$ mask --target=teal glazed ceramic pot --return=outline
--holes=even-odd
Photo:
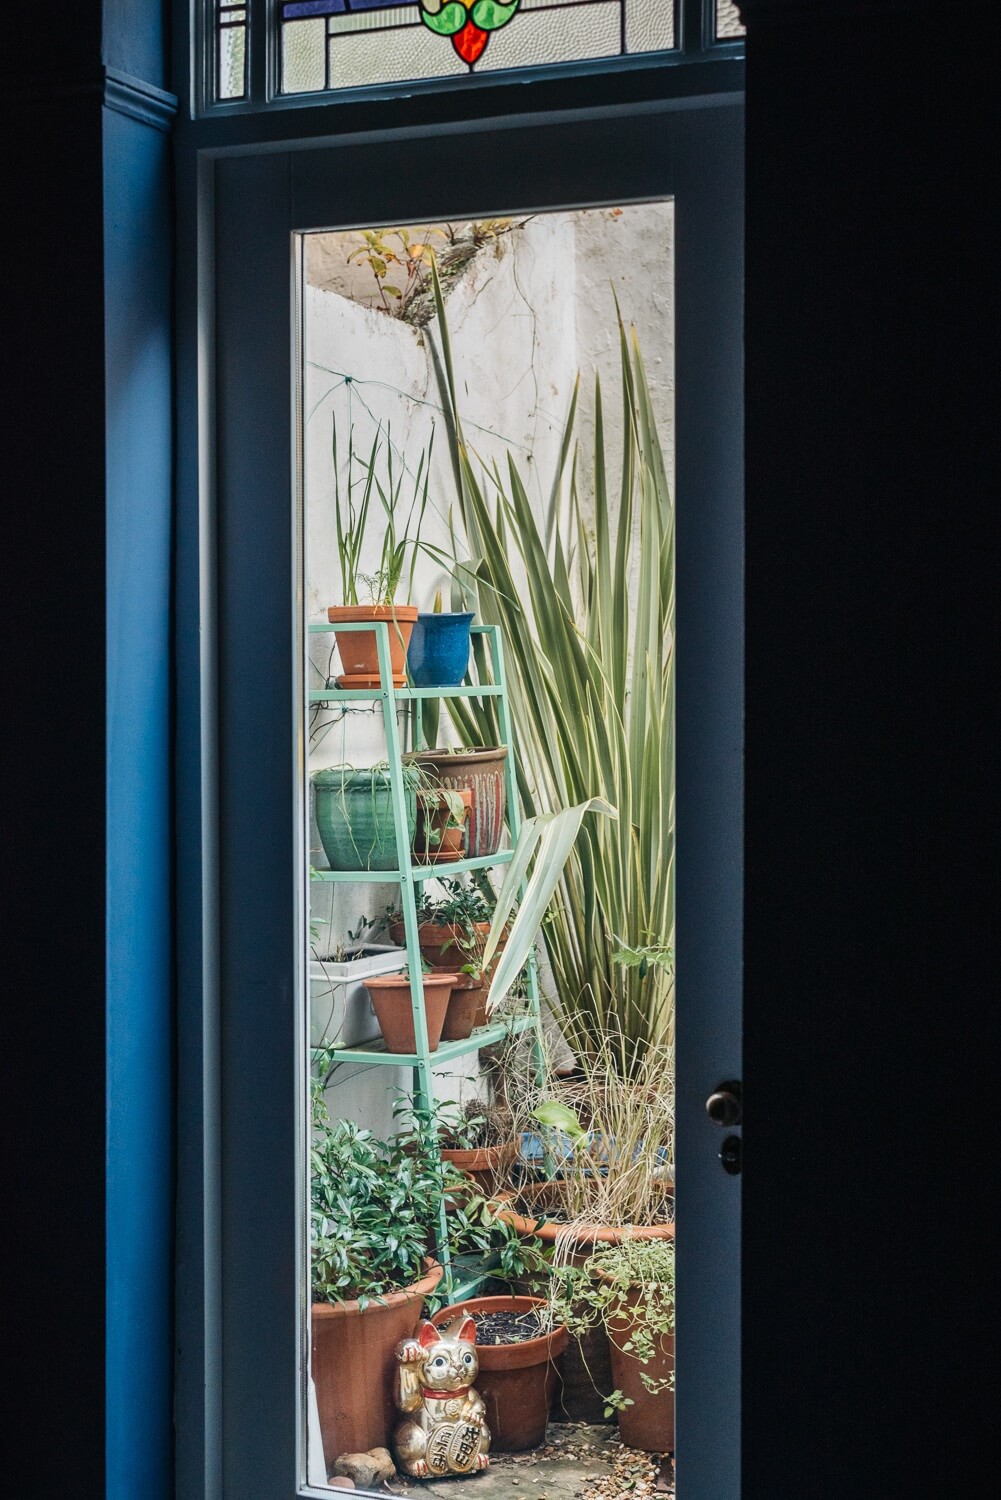
[[[399,868],[393,812],[391,785],[388,771],[335,767],[313,774],[316,822],[320,840],[332,871],[345,871]],[[412,842],[416,826],[416,796],[413,775],[404,771],[404,779],[408,842]]]

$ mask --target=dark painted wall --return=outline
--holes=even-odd
[[[19,7],[9,21],[3,64],[5,203],[18,205],[5,224],[3,492],[7,500],[2,593],[9,664],[5,684],[3,833],[5,1038],[6,1248],[14,1250],[4,1301],[7,1344],[15,1359],[5,1386],[5,1494],[158,1499],[172,1493],[171,1405],[173,1216],[171,798],[170,782],[171,254],[169,134],[106,105],[105,65],[163,80],[161,7],[140,0],[106,13],[92,0],[50,6]]]
[[[993,1247],[985,1232],[991,1187],[996,1055],[986,1044],[995,1005],[992,821],[997,713],[986,648],[996,629],[995,513],[997,262],[988,110],[996,93],[997,7],[975,7],[975,29],[965,33],[952,6],[750,3],[747,51],[746,410],[747,549],[744,1408],[745,1500],[959,1496],[978,1492],[977,1439],[987,1436],[986,1394],[996,1387],[984,1334]]]

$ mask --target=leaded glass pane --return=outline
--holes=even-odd
[[[282,92],[289,93],[350,88],[381,83],[454,76],[661,50],[675,46],[674,0],[279,0],[278,11],[282,34]]]
[[[247,11],[245,5],[219,4],[217,15],[217,64],[216,97],[223,101],[243,98],[246,94],[246,57]]]
[[[745,34],[745,28],[740,18],[738,5],[732,0],[716,0],[716,25],[715,34],[717,40],[725,40],[740,37]]]

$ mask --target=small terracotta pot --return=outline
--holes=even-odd
[[[371,976],[364,981],[389,1052],[412,1055],[417,1051],[409,977],[398,975]],[[455,973],[445,974],[427,974],[423,976],[425,1012],[430,1052],[436,1051],[440,1040],[450,995],[458,977]]]
[[[431,966],[432,972],[453,972],[469,963],[475,963],[483,951],[490,928],[488,921],[473,924],[474,938],[469,952],[470,938],[464,929],[457,923],[439,924],[435,922],[421,922],[418,926],[418,941],[422,957]],[[489,981],[507,941],[507,929],[502,934],[490,964],[481,974],[484,988]],[[393,945],[403,947],[406,942],[404,924],[398,919],[389,923],[388,934]],[[474,986],[477,982],[475,976],[462,976]]]
[[[445,750],[422,751],[415,754],[412,759],[431,779],[453,790],[469,790],[472,794],[467,850],[468,858],[485,857],[496,853],[502,838],[506,809],[505,763],[507,755],[507,746],[470,748],[455,754]]]
[[[672,1452],[675,1446],[675,1403],[673,1388],[651,1393],[641,1379],[644,1373],[658,1382],[668,1377],[674,1370],[674,1332],[664,1334],[658,1339],[653,1357],[645,1363],[622,1347],[629,1341],[636,1319],[623,1309],[623,1316],[609,1320],[608,1334],[612,1388],[620,1391],[632,1404],[619,1410],[618,1421],[622,1441],[626,1446],[650,1452]],[[636,1289],[628,1292],[625,1300],[630,1310],[639,1305],[640,1291]],[[600,1280],[609,1279],[599,1271]]]
[[[463,805],[463,819],[457,826],[452,818],[448,802],[443,792],[418,792],[417,797],[417,822],[415,850],[425,863],[430,864],[455,862],[464,858],[472,799],[472,793],[466,789],[457,793]]]
[[[405,666],[407,651],[418,613],[417,606],[401,605],[369,605],[365,606],[332,606],[327,609],[330,624],[385,621],[389,623],[389,648],[394,687],[403,687],[406,681]],[[360,689],[377,688],[381,685],[376,635],[374,631],[334,631],[344,672],[336,679],[338,687],[346,689]]]
[[[442,1039],[448,1041],[465,1039],[469,1037],[478,1023],[477,1018],[483,1006],[483,998],[484,988],[481,981],[469,985],[461,982],[469,976],[457,976],[456,982],[451,992],[442,1033]]]
[[[556,1361],[566,1348],[568,1337],[567,1329],[561,1326],[548,1334],[509,1345],[477,1345],[479,1370],[474,1386],[484,1401],[492,1449],[513,1452],[534,1448],[544,1442],[550,1406],[557,1376]],[[544,1299],[524,1296],[476,1297],[440,1310],[432,1319],[436,1326],[444,1326],[460,1313],[523,1312],[544,1304]]]
[[[441,1152],[442,1158],[449,1161],[473,1180],[485,1194],[493,1193],[499,1182],[505,1169],[514,1159],[517,1149],[517,1143],[513,1141],[499,1145],[471,1150],[444,1148]]]
[[[398,1417],[392,1398],[396,1344],[416,1334],[424,1299],[434,1291],[443,1274],[442,1267],[428,1259],[425,1277],[411,1286],[385,1295],[379,1302],[373,1301],[361,1312],[356,1299],[340,1304],[314,1303],[311,1312],[311,1369],[316,1391],[324,1458],[328,1471],[341,1454],[387,1445]]]

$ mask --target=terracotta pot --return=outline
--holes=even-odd
[[[415,754],[412,759],[431,779],[454,790],[469,790],[472,794],[467,853],[469,858],[491,856],[499,847],[503,831],[506,808],[506,788],[504,772],[508,748],[504,746],[469,749],[454,753],[444,750],[422,751]]]
[[[484,1193],[489,1194],[494,1192],[506,1168],[514,1159],[517,1149],[516,1141],[500,1145],[470,1150],[444,1148],[441,1152],[442,1158],[451,1162],[474,1181]]]
[[[471,984],[461,983],[467,976],[457,976],[457,980],[451,992],[444,1024],[441,1035],[444,1041],[463,1040],[469,1037],[477,1024],[477,1018],[483,1006],[484,987],[482,981]]]
[[[555,1394],[554,1419],[594,1423],[604,1423],[605,1393],[618,1387],[612,1373],[610,1340],[603,1327],[598,1326],[570,1339],[561,1370],[561,1378]],[[634,1226],[628,1229],[597,1225],[582,1225],[577,1227],[569,1254],[573,1263],[580,1264],[589,1257],[598,1244],[619,1244],[625,1237],[669,1239],[674,1237],[675,1228],[673,1224]],[[498,1216],[525,1236],[534,1234],[547,1245],[553,1244],[562,1227],[559,1223],[539,1223],[535,1217],[521,1214],[506,1204],[498,1209]],[[532,1286],[531,1280],[521,1285]]]
[[[618,1422],[622,1441],[629,1447],[651,1452],[672,1452],[675,1446],[675,1402],[673,1389],[652,1393],[643,1384],[642,1373],[660,1382],[674,1371],[674,1332],[665,1334],[657,1340],[654,1356],[645,1363],[621,1347],[629,1341],[636,1320],[624,1312],[622,1316],[609,1320],[608,1335],[612,1389],[620,1390],[633,1404],[618,1411]],[[640,1297],[639,1288],[628,1292],[626,1300],[630,1309],[637,1307]]]
[[[490,929],[488,921],[473,924],[474,937],[471,939],[463,927],[456,923],[421,922],[418,926],[418,941],[423,959],[431,966],[432,972],[453,972],[468,963],[475,963],[482,952]],[[507,941],[507,929],[500,937],[494,957],[486,970],[481,972],[485,1001],[485,990]],[[406,945],[404,923],[397,919],[389,924],[388,933],[391,942],[402,947]],[[477,983],[475,976],[461,976],[473,985]]]
[[[386,621],[390,624],[389,635],[390,658],[394,687],[403,687],[406,681],[405,662],[411,635],[418,616],[418,607],[406,605],[368,605],[364,606],[332,606],[327,609],[330,624]],[[346,689],[377,688],[381,686],[376,635],[374,631],[334,631],[344,672],[336,679],[338,687]]]
[[[455,862],[464,858],[473,793],[464,789],[456,794],[461,799],[464,811],[461,823],[456,825],[443,792],[418,792],[417,797],[417,825],[414,849],[426,864]]]
[[[387,1445],[398,1417],[392,1397],[396,1344],[416,1334],[424,1299],[434,1291],[443,1274],[442,1267],[427,1259],[425,1277],[409,1287],[385,1295],[380,1303],[373,1301],[361,1312],[356,1299],[337,1305],[313,1303],[311,1314],[311,1371],[316,1390],[324,1457],[328,1472],[340,1455]]]
[[[509,1345],[477,1345],[480,1369],[474,1385],[486,1405],[486,1422],[491,1434],[491,1447],[500,1451],[524,1451],[544,1443],[550,1406],[556,1383],[557,1369],[555,1362],[567,1347],[568,1335],[566,1327],[559,1327],[548,1334]],[[536,1306],[544,1306],[544,1299],[524,1296],[475,1297],[441,1310],[432,1318],[436,1326],[443,1326],[460,1313],[525,1312]]]
[[[388,1052],[413,1055],[417,1050],[409,977],[397,975],[374,976],[365,980]],[[458,976],[451,974],[427,974],[423,976],[425,1011],[430,1051],[435,1051],[440,1041],[450,995]]]

